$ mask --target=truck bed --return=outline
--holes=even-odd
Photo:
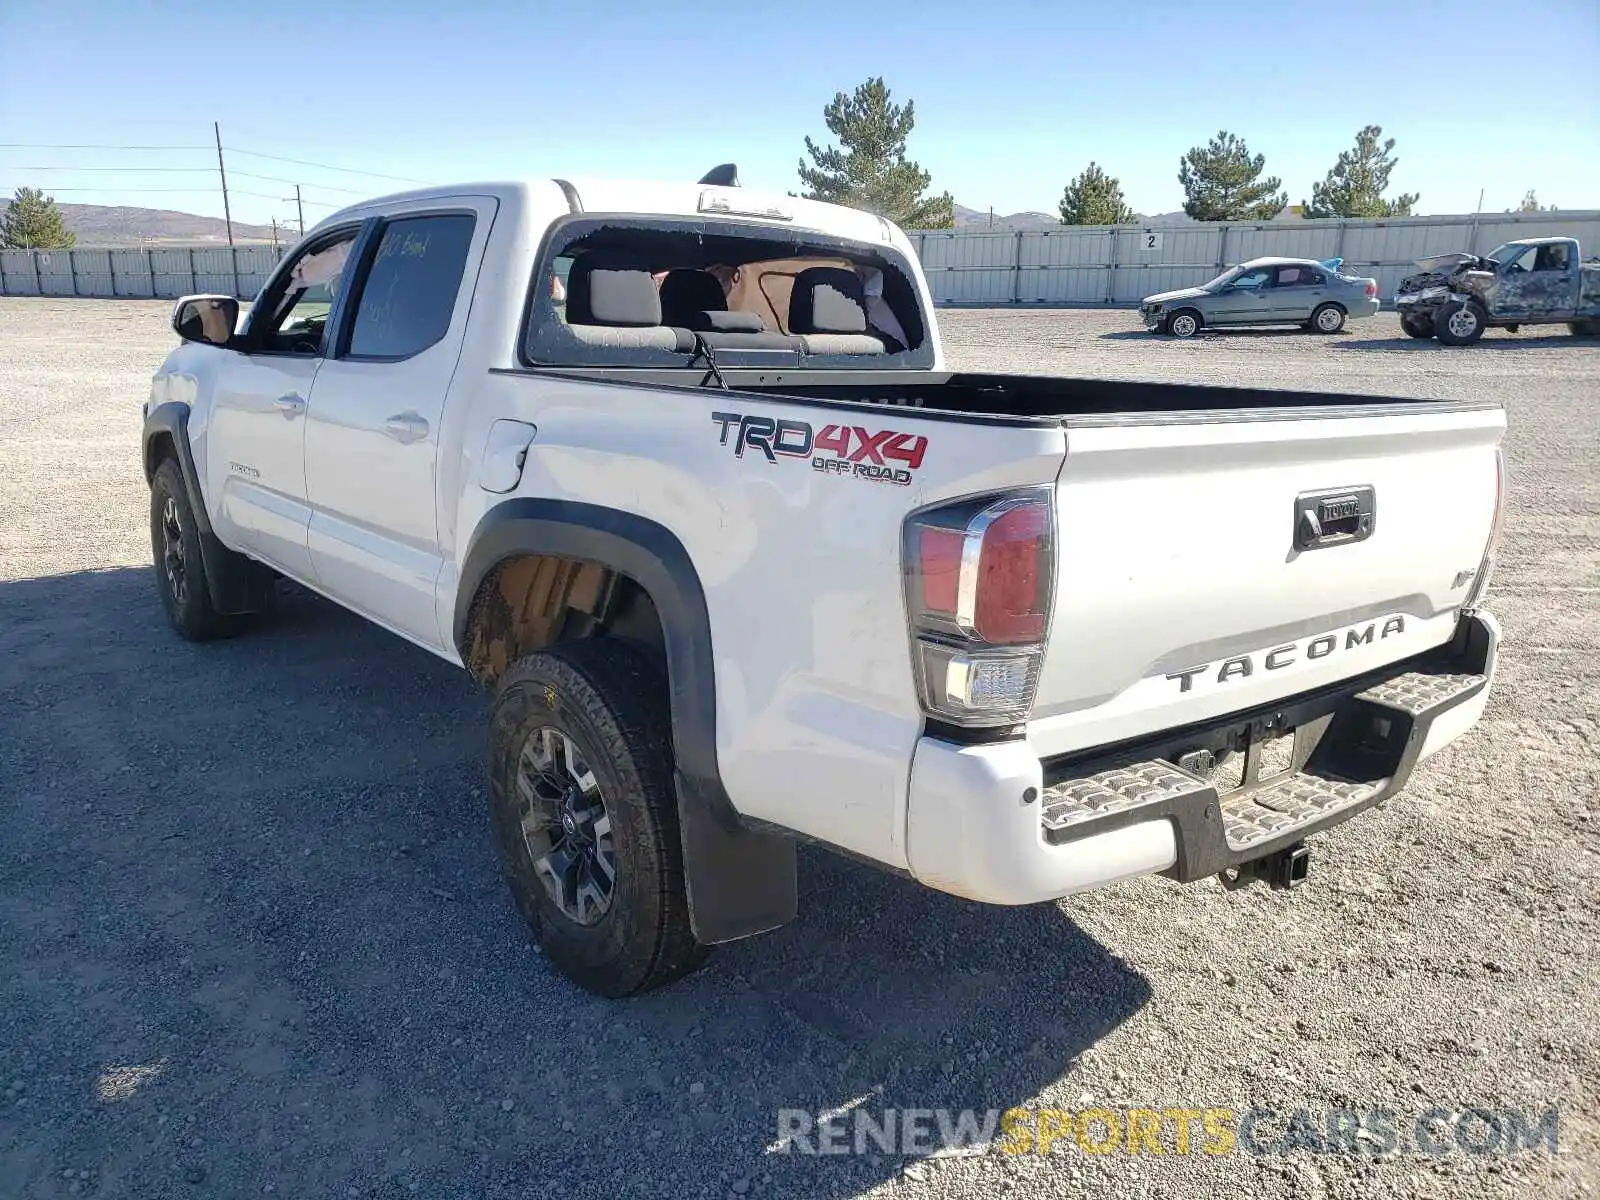
[[[1048,645],[1028,732],[1040,755],[1071,754],[1209,720],[1332,684],[1426,652],[1446,642],[1481,570],[1497,504],[1497,447],[1506,421],[1494,400],[1434,401],[1329,393],[977,373],[723,370],[726,385],[684,387],[684,372],[539,373],[584,379],[566,402],[573,412],[591,412],[606,400],[582,396],[595,383],[619,390],[667,436],[698,438],[737,466],[708,501],[720,513],[765,512],[774,485],[789,497],[770,524],[796,523],[783,543],[786,560],[837,527],[841,542],[818,546],[806,572],[827,573],[838,560],[893,564],[893,583],[880,583],[873,604],[899,586],[901,523],[910,511],[1005,486],[1051,485],[1055,519],[1055,596]],[[769,456],[770,443],[741,441],[751,421],[792,429],[791,446]],[[855,486],[817,486],[798,473],[803,463],[818,475],[848,476]],[[773,625],[808,629],[811,618],[801,611]]]
[[[1091,425],[1159,415],[1163,421],[1257,419],[1291,410],[1320,409],[1322,415],[1389,408],[1403,410],[1499,407],[1494,401],[1438,401],[1358,394],[1017,374],[994,374],[939,371],[781,371],[735,368],[721,371],[729,390],[749,395],[851,405],[909,407],[928,420],[955,417],[979,418],[1004,423]],[[611,368],[541,370],[537,373],[609,379],[626,384],[681,388],[688,386],[682,370]],[[715,379],[706,374],[704,387],[717,388]]]

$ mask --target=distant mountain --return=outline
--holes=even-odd
[[[979,232],[991,229],[996,232],[1036,231],[1062,228],[1058,215],[1039,212],[1023,212],[1006,215],[994,214],[992,220],[990,212],[971,209],[958,204],[954,206],[956,228],[963,231]],[[1150,215],[1136,214],[1129,225],[1169,226],[1195,223],[1181,211]]]
[[[959,231],[978,232],[990,230],[997,232],[1031,231],[1061,226],[1058,215],[1037,212],[1021,212],[1008,215],[992,214],[987,211],[974,210],[956,203],[954,207],[955,226]]]
[[[135,247],[147,244],[227,244],[227,227],[223,219],[173,211],[132,207],[57,203],[66,228],[77,235],[77,246],[82,248]],[[236,221],[233,225],[234,239],[239,244],[272,242],[271,226],[248,225]],[[281,242],[291,242],[296,238],[281,227],[278,235]],[[9,201],[0,199],[0,214],[9,206]]]

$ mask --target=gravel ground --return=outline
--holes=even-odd
[[[951,360],[965,367],[1445,396],[1496,395],[1509,405],[1510,514],[1493,603],[1507,630],[1499,683],[1480,729],[1429,763],[1396,803],[1318,839],[1312,880],[1293,895],[1146,880],[1032,910],[989,910],[817,852],[802,854],[802,916],[784,931],[726,948],[685,984],[621,1005],[592,1000],[551,973],[528,943],[493,863],[478,754],[486,705],[462,673],[316,598],[298,593],[254,636],[204,648],[181,643],[164,626],[149,573],[145,490],[136,455],[139,401],[170,340],[164,303],[0,300],[0,1112],[0,1196],[823,1196],[1300,1195],[1542,1196],[1593,1193],[1600,1170],[1600,1031],[1596,999],[1600,678],[1600,350],[1564,336],[1496,334],[1462,351],[1404,340],[1388,314],[1339,337],[1235,333],[1180,343],[1146,337],[1130,312],[942,312]],[[778,1108],[827,1109],[905,1107],[1391,1108],[1405,1125],[1430,1106],[1561,1110],[1560,1149],[1505,1157],[1086,1153],[935,1159],[775,1154]]]

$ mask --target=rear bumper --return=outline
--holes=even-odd
[[[1373,317],[1380,311],[1381,301],[1375,297],[1350,302],[1347,311],[1348,317],[1352,319]]]
[[[1491,614],[1464,613],[1452,643],[1379,672],[1246,713],[1067,761],[1041,762],[1025,739],[965,747],[925,736],[919,743],[912,772],[907,825],[907,850],[911,874],[928,886],[980,901],[1012,905],[1037,902],[1155,872],[1186,882],[1266,856],[1387,800],[1404,786],[1416,764],[1470,729],[1483,713],[1493,675],[1500,629]],[[1204,758],[1226,754],[1232,759],[1208,770]]]

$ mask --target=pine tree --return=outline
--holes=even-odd
[[[806,136],[804,144],[813,164],[800,160],[799,174],[806,198],[841,204],[873,212],[909,229],[951,228],[954,224],[954,204],[949,193],[931,197],[924,196],[932,176],[906,157],[906,143],[915,123],[913,102],[908,100],[903,106],[893,104],[882,77],[874,77],[857,87],[851,96],[840,91],[824,110],[824,121],[841,146],[821,148]]]
[[[68,249],[76,244],[76,235],[66,230],[54,199],[33,188],[19,187],[0,220],[0,246],[8,248]]]
[[[1264,167],[1264,155],[1251,157],[1243,140],[1224,130],[1203,147],[1193,147],[1181,160],[1178,178],[1185,191],[1184,212],[1195,220],[1209,221],[1269,220],[1280,212],[1287,204],[1287,193],[1280,190],[1281,180],[1277,177],[1258,179]]]
[[[1105,225],[1125,223],[1134,220],[1135,214],[1131,207],[1125,203],[1119,180],[1106,174],[1094,161],[1066,187],[1058,208],[1064,225]]]
[[[1410,216],[1419,197],[1417,194],[1403,194],[1392,200],[1384,200],[1383,193],[1387,190],[1390,175],[1398,161],[1391,153],[1395,144],[1393,137],[1381,143],[1382,128],[1370,124],[1358,132],[1354,149],[1340,153],[1336,163],[1323,182],[1314,185],[1311,202],[1304,202],[1305,216],[1311,218],[1349,217],[1364,218]]]

